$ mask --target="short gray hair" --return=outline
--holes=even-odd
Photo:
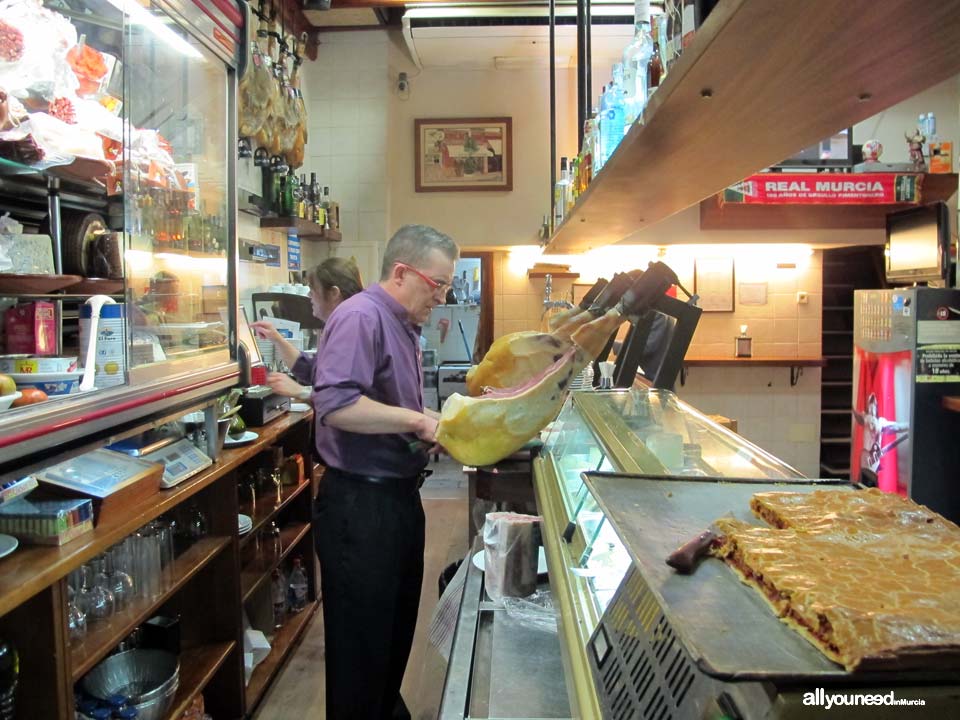
[[[403,263],[416,267],[420,266],[432,250],[441,250],[450,260],[455,261],[459,258],[459,249],[455,242],[448,236],[431,227],[423,225],[405,225],[398,230],[389,241],[384,253],[381,275],[381,281],[388,279],[396,263]]]

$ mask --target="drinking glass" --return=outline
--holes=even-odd
[[[80,608],[86,615],[88,622],[92,622],[108,618],[114,611],[115,604],[113,594],[105,586],[96,583],[95,578],[102,574],[102,570],[98,566],[95,570],[94,565],[87,563],[82,566],[81,571],[82,575],[80,592],[78,598],[78,604]]]
[[[87,629],[86,618],[86,614],[80,608],[77,603],[77,593],[68,581],[67,589],[68,599],[67,609],[68,631],[69,639],[71,643],[80,643],[86,636]]]
[[[130,574],[123,569],[122,561],[123,547],[119,543],[106,552],[106,565],[105,569],[108,579],[108,588],[113,592],[117,611],[125,608],[132,600],[134,593],[134,583]]]

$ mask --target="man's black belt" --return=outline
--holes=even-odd
[[[389,477],[366,475],[349,472],[330,467],[325,474],[340,478],[349,482],[356,482],[400,493],[412,493],[417,491],[422,485],[425,480],[434,471],[426,469],[415,475],[404,477]]]

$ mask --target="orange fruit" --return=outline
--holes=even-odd
[[[35,388],[25,388],[20,391],[22,393],[21,397],[13,402],[13,406],[16,407],[44,401],[48,399],[47,394],[42,390]]]

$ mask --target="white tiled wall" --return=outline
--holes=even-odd
[[[321,184],[330,186],[332,199],[339,202],[343,246],[332,250],[338,254],[357,254],[350,249],[358,243],[384,242],[388,235],[387,221],[388,193],[386,163],[389,106],[388,61],[388,37],[386,31],[322,33],[317,61],[311,64],[306,79],[309,101],[309,135],[305,172],[316,171]]]
[[[705,413],[723,415],[738,420],[738,433],[811,478],[819,476],[820,390],[820,368],[805,368],[796,386],[790,387],[790,368],[726,368],[696,367],[689,370],[685,385],[676,387],[679,397]]]

